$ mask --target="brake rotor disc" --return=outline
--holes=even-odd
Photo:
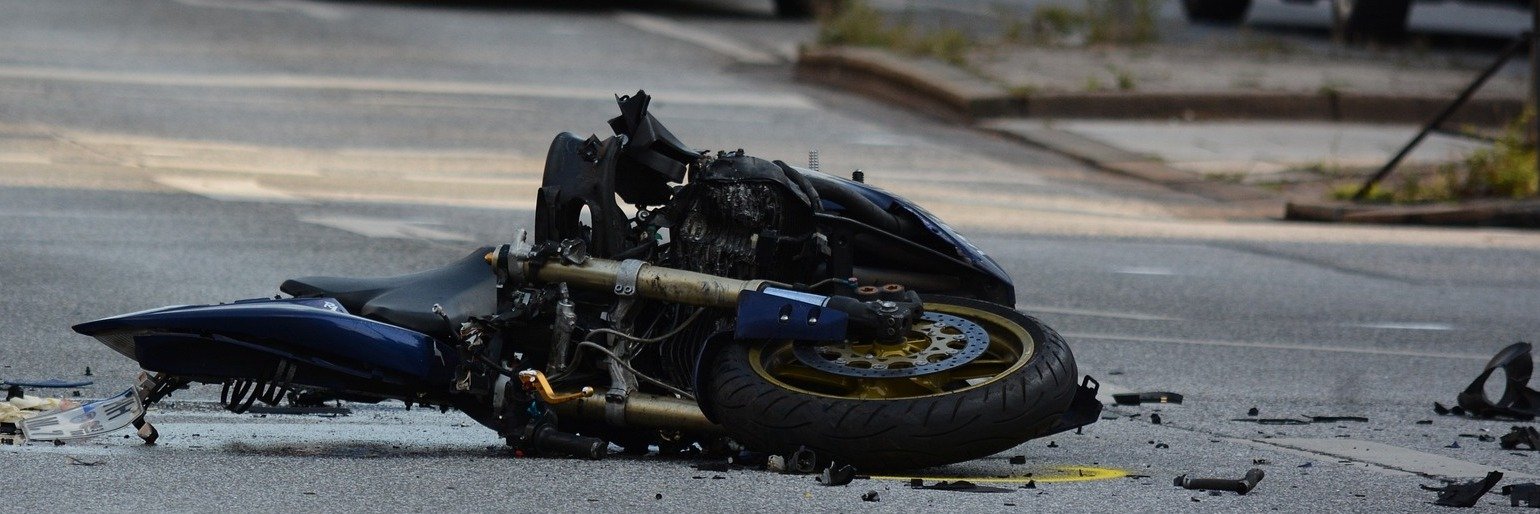
[[[925,312],[902,341],[894,343],[867,342],[817,343],[796,343],[792,351],[798,361],[812,368],[836,375],[870,378],[914,377],[948,370],[967,364],[982,355],[988,349],[990,341],[987,331],[978,324],[961,317],[933,312]]]

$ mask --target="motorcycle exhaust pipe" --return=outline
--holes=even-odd
[[[731,308],[736,307],[739,293],[744,290],[759,290],[768,285],[778,285],[773,282],[762,280],[739,280],[701,273],[651,265],[639,260],[619,261],[587,257],[577,260],[557,258],[544,262],[533,262],[510,250],[507,244],[486,256],[487,261],[510,279],[523,282],[566,283],[573,287],[595,290],[612,290],[621,297],[634,295],[652,299],[711,308]]]
[[[724,431],[721,426],[709,421],[696,403],[692,401],[648,393],[632,392],[623,405],[623,419],[626,426],[680,430],[697,433],[716,433]],[[606,422],[607,399],[602,396],[592,396],[552,405],[559,416],[568,416],[586,420]]]

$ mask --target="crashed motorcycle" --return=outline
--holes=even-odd
[[[532,235],[521,230],[512,243],[479,248],[444,268],[388,278],[307,277],[284,281],[281,296],[212,305],[166,307],[88,322],[73,327],[132,359],[146,371],[134,395],[147,405],[193,383],[218,384],[225,407],[240,413],[255,404],[322,398],[362,402],[389,400],[462,411],[523,453],[600,458],[613,446],[627,452],[740,449],[777,454],[812,451],[822,459],[873,469],[930,467],[987,456],[1030,439],[1088,424],[1099,417],[1095,380],[1080,381],[1069,347],[1053,329],[1015,310],[1013,281],[991,258],[919,206],[865,183],[859,171],[850,180],[736,151],[711,153],[688,148],[648,113],[649,95],[618,96],[621,115],[608,121],[616,135],[604,139],[561,133],[549,147]]]

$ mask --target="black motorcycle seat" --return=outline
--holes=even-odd
[[[450,326],[456,327],[474,315],[492,315],[496,308],[495,276],[483,256],[494,248],[484,247],[445,267],[401,276],[368,278],[327,277],[321,276],[296,278],[285,281],[280,287],[282,292],[298,297],[329,297],[338,300],[348,311],[360,316],[406,328],[443,339],[451,335]],[[437,303],[452,323],[447,323],[431,309]]]

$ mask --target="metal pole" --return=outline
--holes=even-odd
[[[1530,30],[1526,34],[1531,42],[1530,53],[1530,84],[1533,94],[1530,105],[1531,113],[1540,111],[1540,38],[1535,35],[1540,32],[1540,0],[1533,0],[1531,5],[1532,23]],[[1535,115],[1531,121],[1533,123],[1530,134],[1529,142],[1540,147],[1540,115]],[[1536,152],[1536,168],[1540,171],[1540,152]]]
[[[1441,126],[1445,120],[1458,110],[1476,91],[1510,59],[1529,43],[1535,40],[1532,30],[1515,39],[1505,48],[1500,57],[1487,68],[1450,104],[1432,120],[1423,127],[1419,133],[1388,162],[1361,186],[1351,199],[1355,201],[1362,200],[1376,184],[1384,178],[1431,132]],[[1533,1],[1540,4],[1540,0]]]

